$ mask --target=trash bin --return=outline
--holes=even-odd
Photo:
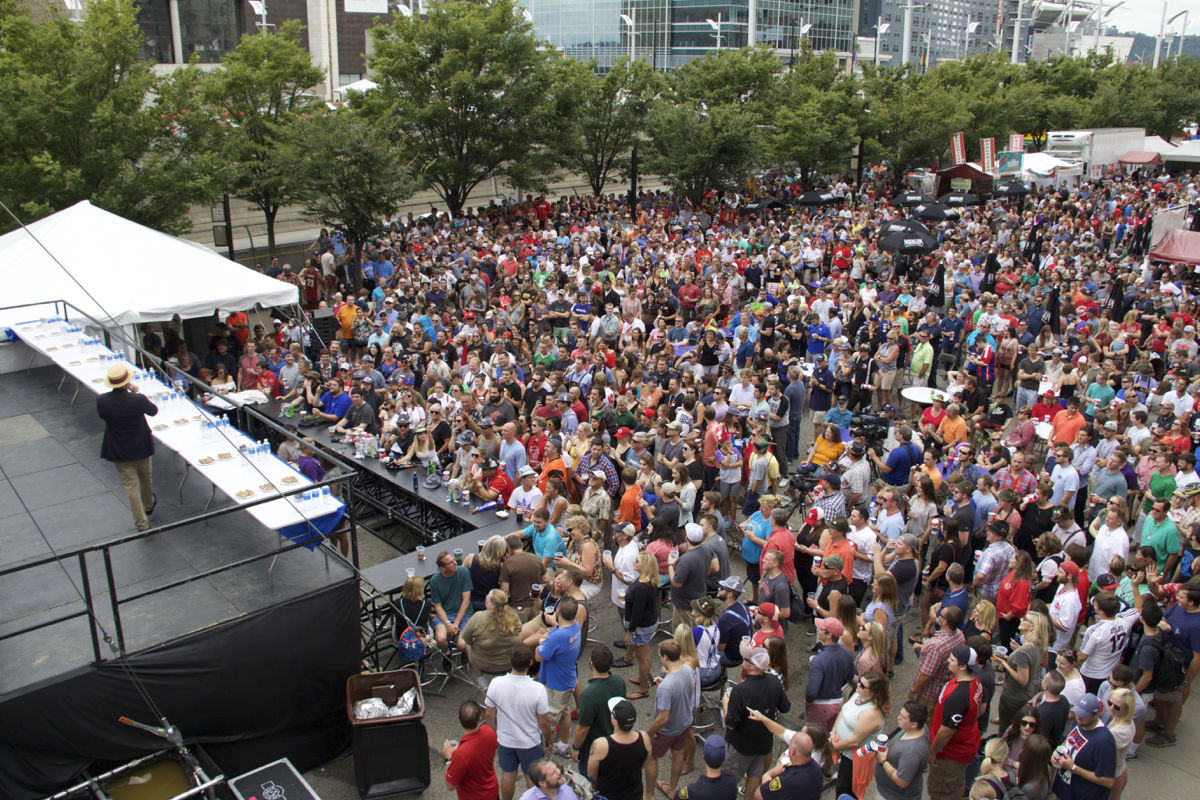
[[[356,783],[361,800],[379,800],[424,792],[431,784],[431,767],[429,758],[428,735],[422,720],[425,710],[419,675],[415,670],[400,670],[390,672],[361,674],[350,677],[347,682],[347,713],[351,724]],[[361,700],[376,697],[393,706],[403,694],[413,688],[418,691],[412,714],[361,720],[354,716],[354,705]]]

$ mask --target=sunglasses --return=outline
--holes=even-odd
[[[1033,728],[1037,728],[1037,722],[1030,720],[1021,720],[1021,727]]]

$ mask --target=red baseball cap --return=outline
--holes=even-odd
[[[779,618],[778,608],[772,603],[764,603],[758,607],[758,613],[776,622]]]
[[[632,433],[629,428],[625,427],[620,427],[616,433],[616,439],[624,439],[630,437]]]

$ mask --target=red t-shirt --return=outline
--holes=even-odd
[[[766,573],[765,558],[767,553],[777,549],[785,556],[781,569],[792,584],[796,582],[796,572],[794,558],[796,539],[796,534],[785,528],[779,528],[772,531],[763,550],[760,560],[760,566],[763,572]]]
[[[491,489],[496,490],[500,492],[500,500],[506,505],[512,493],[515,489],[515,485],[502,468],[499,469],[489,485]]]
[[[458,748],[454,751],[450,765],[446,768],[445,782],[456,784],[457,800],[494,800],[500,793],[493,764],[497,751],[497,733],[489,726],[483,723],[478,729],[462,736]]]
[[[996,609],[998,613],[1014,613],[1018,619],[1023,617],[1029,608],[1030,600],[1030,586],[1029,581],[1023,580],[1019,581],[1015,580],[1013,572],[1009,572],[1004,578],[999,588],[997,596]]]
[[[954,733],[938,754],[930,754],[932,758],[944,758],[954,762],[968,764],[975,758],[981,739],[978,721],[978,706],[982,699],[982,684],[973,676],[969,681],[950,680],[940,692],[930,727],[931,741],[937,737],[938,732],[943,725],[956,729]]]
[[[320,272],[312,267],[307,267],[302,274],[306,302],[311,303],[317,303],[319,299],[319,289],[321,285],[322,277]]]

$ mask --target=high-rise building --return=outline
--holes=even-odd
[[[715,48],[741,48],[751,43],[772,45],[783,57],[801,42],[802,31],[816,50],[834,49],[848,62],[854,50],[858,0],[615,0],[525,0],[524,5],[533,16],[536,35],[560,48],[566,55],[586,60],[594,57],[601,71],[612,66],[619,57],[644,58],[660,69],[672,69],[701,56]]]
[[[878,41],[878,61],[881,65],[898,66],[902,63],[905,8],[911,4],[913,8],[910,47],[910,61],[925,70],[945,61],[960,60],[971,54],[990,52],[1000,47],[999,34],[1003,25],[1002,0],[862,0],[858,24],[858,35]],[[885,33],[877,37],[877,30],[887,25]]]

